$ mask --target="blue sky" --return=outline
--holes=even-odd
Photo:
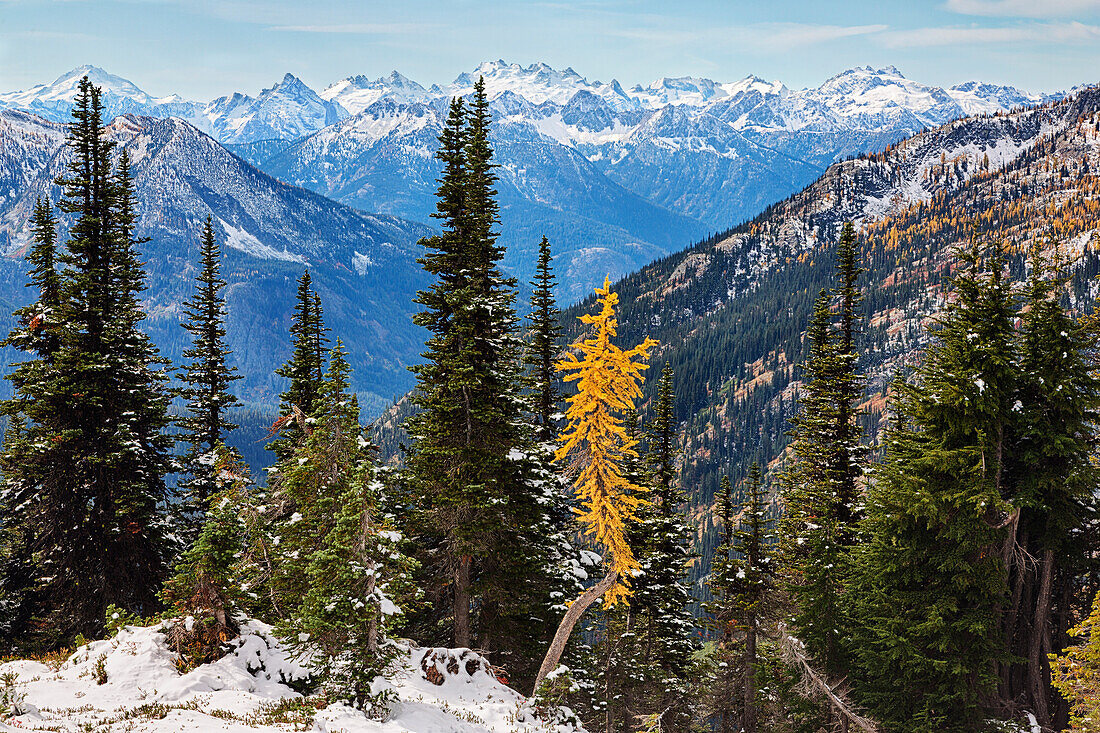
[[[627,86],[665,76],[696,75],[727,81],[754,74],[796,87],[815,86],[833,74],[855,65],[895,65],[908,77],[945,86],[974,78],[1046,92],[1100,80],[1100,0],[773,0],[753,3],[736,0],[593,0],[571,1],[483,0],[275,0],[0,0],[0,92],[26,88],[88,62],[130,79],[152,94],[180,93],[189,98],[207,99],[234,91],[256,92],[290,71],[317,89],[351,74],[385,75],[393,68],[424,84],[444,83],[486,59],[569,66],[590,79],[618,79]]]

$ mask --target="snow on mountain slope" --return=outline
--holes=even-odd
[[[238,93],[213,100],[202,112],[214,137],[225,143],[245,143],[273,139],[295,139],[319,130],[346,117],[348,113],[339,103],[323,98],[293,75],[287,73],[280,82],[262,92],[255,98]]]
[[[351,77],[332,84],[319,94],[322,98],[340,105],[351,114],[357,114],[382,98],[387,98],[406,103],[425,102],[433,96],[439,96],[438,87],[430,92],[416,82],[408,79],[394,69],[389,76],[372,80],[362,75]]]
[[[384,721],[368,719],[363,713],[338,703],[316,709],[289,685],[306,680],[310,668],[292,657],[279,643],[268,625],[248,619],[226,657],[181,674],[160,626],[123,628],[114,638],[84,645],[58,667],[34,661],[16,661],[0,664],[0,675],[14,675],[9,688],[18,699],[12,708],[0,711],[0,731],[141,731],[148,733],[231,731],[282,731],[308,728],[316,733],[571,733],[577,728],[540,721],[525,704],[525,698],[496,679],[484,659],[470,650],[403,648],[389,680],[378,679],[375,686],[391,690],[395,699]]]

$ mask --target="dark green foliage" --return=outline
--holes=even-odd
[[[385,513],[384,487],[371,460],[372,447],[363,439],[355,397],[348,395],[348,369],[339,339],[330,354],[329,368],[306,440],[276,476],[273,496],[281,507],[274,584],[277,607],[286,609],[286,619],[279,627],[280,634],[297,652],[308,655],[315,672],[314,683],[328,697],[374,712],[386,703],[370,690],[375,677],[385,671],[395,652],[384,636],[402,601],[411,595],[410,575],[414,565],[401,553],[401,537],[393,528],[393,518]]]
[[[181,394],[187,401],[187,413],[177,421],[184,434],[184,441],[189,445],[183,467],[188,476],[181,484],[184,505],[200,521],[216,483],[213,462],[204,458],[238,426],[230,420],[229,411],[241,403],[230,390],[232,382],[240,378],[236,368],[228,365],[227,360],[231,353],[226,345],[224,283],[220,275],[220,248],[214,234],[211,217],[206,218],[201,239],[201,269],[196,279],[197,291],[184,305],[188,320],[180,325],[192,335],[192,346],[182,354],[190,362],[184,366],[181,382],[185,385]]]
[[[102,630],[105,609],[111,604],[144,616],[157,608],[156,588],[163,579],[169,552],[163,510],[167,493],[163,477],[172,468],[164,375],[157,369],[157,352],[138,326],[144,318],[138,299],[144,287],[144,274],[136,252],[134,201],[126,154],[112,166],[113,144],[103,138],[100,92],[84,78],[74,105],[69,141],[73,156],[68,175],[58,181],[64,194],[58,208],[74,217],[64,252],[55,256],[63,271],[51,275],[52,244],[49,217],[42,212],[36,217],[37,252],[33,253],[32,278],[39,286],[41,307],[37,313],[26,312],[7,343],[29,350],[37,358],[16,368],[11,377],[16,396],[3,406],[12,423],[3,449],[5,538],[1,555],[19,565],[2,580],[11,644],[18,635],[23,644],[50,647],[82,634],[91,638]]]
[[[408,526],[424,553],[421,584],[433,592],[426,614],[415,620],[424,641],[484,648],[519,681],[530,675],[549,621],[549,583],[562,575],[553,566],[552,529],[548,512],[557,483],[545,475],[523,395],[522,352],[514,306],[514,280],[502,276],[498,265],[504,250],[497,244],[494,164],[488,140],[489,110],[483,82],[479,80],[469,108],[459,99],[453,100],[436,157],[443,163],[435,215],[440,221],[442,234],[422,241],[428,251],[419,261],[436,281],[416,299],[425,308],[414,320],[429,331],[423,364],[412,367],[419,383],[412,401],[421,411],[407,420],[406,430],[413,442],[406,459],[406,487],[417,511]]]
[[[791,420],[792,462],[783,478],[783,560],[787,590],[794,605],[794,628],[799,639],[827,674],[839,677],[845,670],[843,643],[846,622],[842,614],[841,599],[844,592],[846,559],[855,541],[861,500],[859,483],[866,449],[861,446],[862,432],[854,407],[862,395],[862,383],[857,374],[857,355],[854,344],[860,295],[855,285],[861,271],[856,264],[856,238],[851,222],[842,226],[836,257],[835,287],[831,293],[821,290],[806,332],[809,354],[802,370],[803,378],[798,414]],[[835,323],[832,308],[834,300],[839,308]]]
[[[693,654],[697,647],[692,609],[694,601],[686,572],[692,559],[691,532],[683,516],[684,498],[679,485],[679,430],[673,414],[674,398],[673,371],[666,365],[662,372],[652,418],[646,434],[646,450],[642,461],[626,463],[624,473],[649,490],[649,504],[639,514],[639,521],[629,530],[628,539],[642,569],[632,580],[633,593],[624,609],[615,608],[603,613],[600,645],[596,646],[601,668],[605,728],[609,730],[634,731],[640,718],[661,716],[661,730],[690,730],[694,711],[689,693],[692,684]],[[629,435],[637,434],[636,417],[628,416],[624,423]]]
[[[210,463],[211,493],[202,528],[192,546],[183,554],[173,576],[165,584],[160,596],[172,618],[168,634],[169,644],[189,667],[220,659],[228,643],[239,632],[237,615],[242,611],[240,560],[245,534],[242,513],[250,483],[248,470],[237,453],[217,442],[203,459]]]
[[[312,291],[310,274],[307,269],[298,279],[296,306],[289,329],[292,345],[292,353],[290,359],[276,370],[276,375],[290,380],[287,388],[280,396],[280,418],[275,427],[280,433],[266,446],[282,460],[287,459],[293,452],[304,435],[301,423],[314,412],[323,380],[325,346],[327,342],[319,296]]]
[[[867,496],[866,546],[857,551],[851,603],[856,620],[852,647],[860,682],[855,691],[871,713],[891,731],[974,731],[988,715],[982,703],[993,692],[995,663],[1001,658],[998,611],[1006,589],[1001,550],[1004,534],[1001,527],[1010,510],[1001,497],[1004,438],[1010,432],[1015,385],[1011,290],[1001,274],[1003,259],[976,246],[961,255],[964,269],[954,281],[958,300],[951,303],[911,383],[897,382],[893,424],[887,436],[887,458]]]
[[[535,279],[531,281],[532,293],[530,305],[527,349],[524,358],[531,384],[533,407],[539,439],[545,442],[552,442],[556,434],[553,417],[558,411],[561,396],[557,386],[560,381],[553,365],[559,352],[562,329],[559,322],[560,315],[554,295],[556,278],[553,272],[551,251],[548,239],[544,236],[540,243]]]

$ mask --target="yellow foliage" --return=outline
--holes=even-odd
[[[1075,628],[1070,630],[1070,635],[1084,638],[1080,644],[1066,648],[1061,656],[1051,655],[1052,681],[1054,686],[1071,705],[1070,731],[1095,731],[1100,729],[1100,593],[1095,599],[1091,615]]]
[[[639,566],[626,540],[626,527],[636,519],[636,510],[646,502],[641,495],[643,490],[622,475],[622,462],[629,457],[636,457],[635,441],[628,436],[621,422],[623,412],[634,408],[634,400],[642,395],[639,383],[650,351],[658,343],[650,338],[626,352],[610,342],[616,334],[615,308],[618,302],[618,295],[611,292],[609,279],[605,278],[604,287],[597,289],[599,314],[581,316],[581,321],[591,326],[590,336],[575,344],[582,358],[570,353],[556,364],[557,371],[565,373],[564,380],[577,382],[577,393],[568,398],[567,427],[561,436],[556,456],[559,461],[570,458],[569,466],[580,508],[576,512],[584,533],[605,549],[610,568],[619,573],[619,582],[605,594],[605,604],[610,606],[630,596],[630,579]]]

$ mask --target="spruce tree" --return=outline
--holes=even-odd
[[[738,694],[743,682],[737,662],[740,651],[736,631],[739,618],[735,597],[738,565],[734,554],[734,505],[732,484],[727,476],[722,476],[715,509],[718,526],[719,541],[715,549],[706,581],[711,597],[704,607],[708,617],[708,625],[713,633],[716,646],[716,663],[713,678],[710,682],[710,718],[716,719],[716,727],[719,733],[733,733],[741,715],[743,696]]]
[[[18,602],[12,616],[38,629],[36,643],[48,647],[82,634],[93,637],[102,629],[105,610],[110,604],[141,615],[157,608],[156,591],[164,575],[169,547],[166,536],[164,475],[172,468],[164,376],[154,347],[138,327],[143,317],[139,300],[145,277],[135,249],[143,241],[135,236],[136,214],[128,157],[123,153],[113,167],[114,144],[104,139],[100,92],[85,78],[80,83],[68,139],[72,154],[68,175],[58,180],[64,194],[58,206],[74,218],[64,252],[55,258],[64,270],[57,276],[57,315],[23,323],[15,330],[34,331],[54,320],[52,353],[18,375],[34,377],[16,385],[16,395],[5,409],[14,419],[4,450],[4,502],[11,512],[3,557],[33,558],[33,580],[14,579],[3,586],[34,588]],[[52,280],[41,258],[34,266],[44,280]],[[17,624],[10,633],[20,635],[28,629]],[[13,335],[13,340],[27,343],[26,336]]]
[[[187,413],[178,422],[189,447],[184,459],[184,471],[189,475],[181,485],[185,506],[200,517],[216,488],[215,467],[208,457],[214,448],[225,441],[225,435],[237,427],[228,417],[228,410],[241,403],[230,390],[232,382],[240,378],[235,366],[228,366],[228,357],[232,353],[226,346],[224,282],[220,275],[220,249],[213,229],[212,220],[208,215],[203,228],[200,247],[201,262],[196,293],[183,304],[188,321],[181,324],[192,336],[192,346],[182,353],[189,362],[184,368],[182,380],[185,386],[181,394],[187,399]]]
[[[897,382],[893,423],[887,437],[888,456],[869,492],[864,545],[857,550],[850,605],[856,619],[852,647],[860,680],[855,692],[877,720],[895,731],[969,731],[980,729],[988,715],[982,704],[993,690],[995,663],[1002,655],[998,616],[1005,591],[1004,565],[1001,556],[1005,519],[1011,512],[1002,499],[1004,440],[1009,433],[1015,389],[1011,288],[1002,276],[1003,261],[998,254],[975,244],[960,255],[962,270],[953,281],[958,300],[950,303],[911,382]]]

